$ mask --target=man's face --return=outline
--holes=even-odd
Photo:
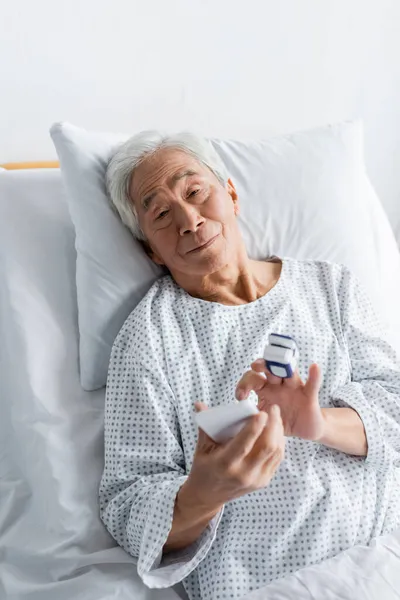
[[[181,150],[169,149],[162,149],[143,161],[135,170],[130,183],[130,196],[135,205],[141,227],[150,246],[152,259],[159,264],[167,266],[171,273],[177,272],[195,275],[208,275],[224,267],[232,258],[235,248],[241,240],[236,220],[238,210],[237,195],[231,181],[224,187],[209,169]]]

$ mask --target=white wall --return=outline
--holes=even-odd
[[[289,131],[360,116],[365,119],[367,167],[372,180],[400,237],[400,0],[140,0],[12,0],[0,0],[0,161],[55,158],[47,131],[53,121],[63,119],[88,128],[129,132],[145,127],[190,128],[205,134],[248,137]]]

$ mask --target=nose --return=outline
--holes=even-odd
[[[181,236],[183,236],[189,233],[194,233],[202,226],[205,221],[204,217],[199,213],[196,207],[187,204],[183,206],[180,206],[179,210],[178,221],[179,232]]]

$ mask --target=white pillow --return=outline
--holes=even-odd
[[[262,258],[272,254],[302,258],[324,259],[347,264],[363,282],[378,307],[385,301],[384,317],[400,347],[400,322],[395,305],[400,299],[400,258],[393,235],[384,212],[366,176],[363,158],[363,127],[360,121],[328,126],[258,142],[212,141],[223,160],[238,191],[241,206],[240,225],[249,254],[254,258]],[[77,264],[77,286],[79,315],[81,383],[87,391],[105,385],[112,343],[127,316],[161,272],[151,261],[109,207],[105,189],[104,176],[107,162],[119,143],[129,136],[89,132],[66,123],[52,125],[51,134],[58,154],[67,192],[70,211],[76,230]]]

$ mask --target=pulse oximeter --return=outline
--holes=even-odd
[[[263,357],[266,363],[267,368],[272,374],[282,378],[288,378],[292,377],[297,367],[298,351],[295,340],[289,336],[278,334],[269,334],[269,344],[265,346]]]

